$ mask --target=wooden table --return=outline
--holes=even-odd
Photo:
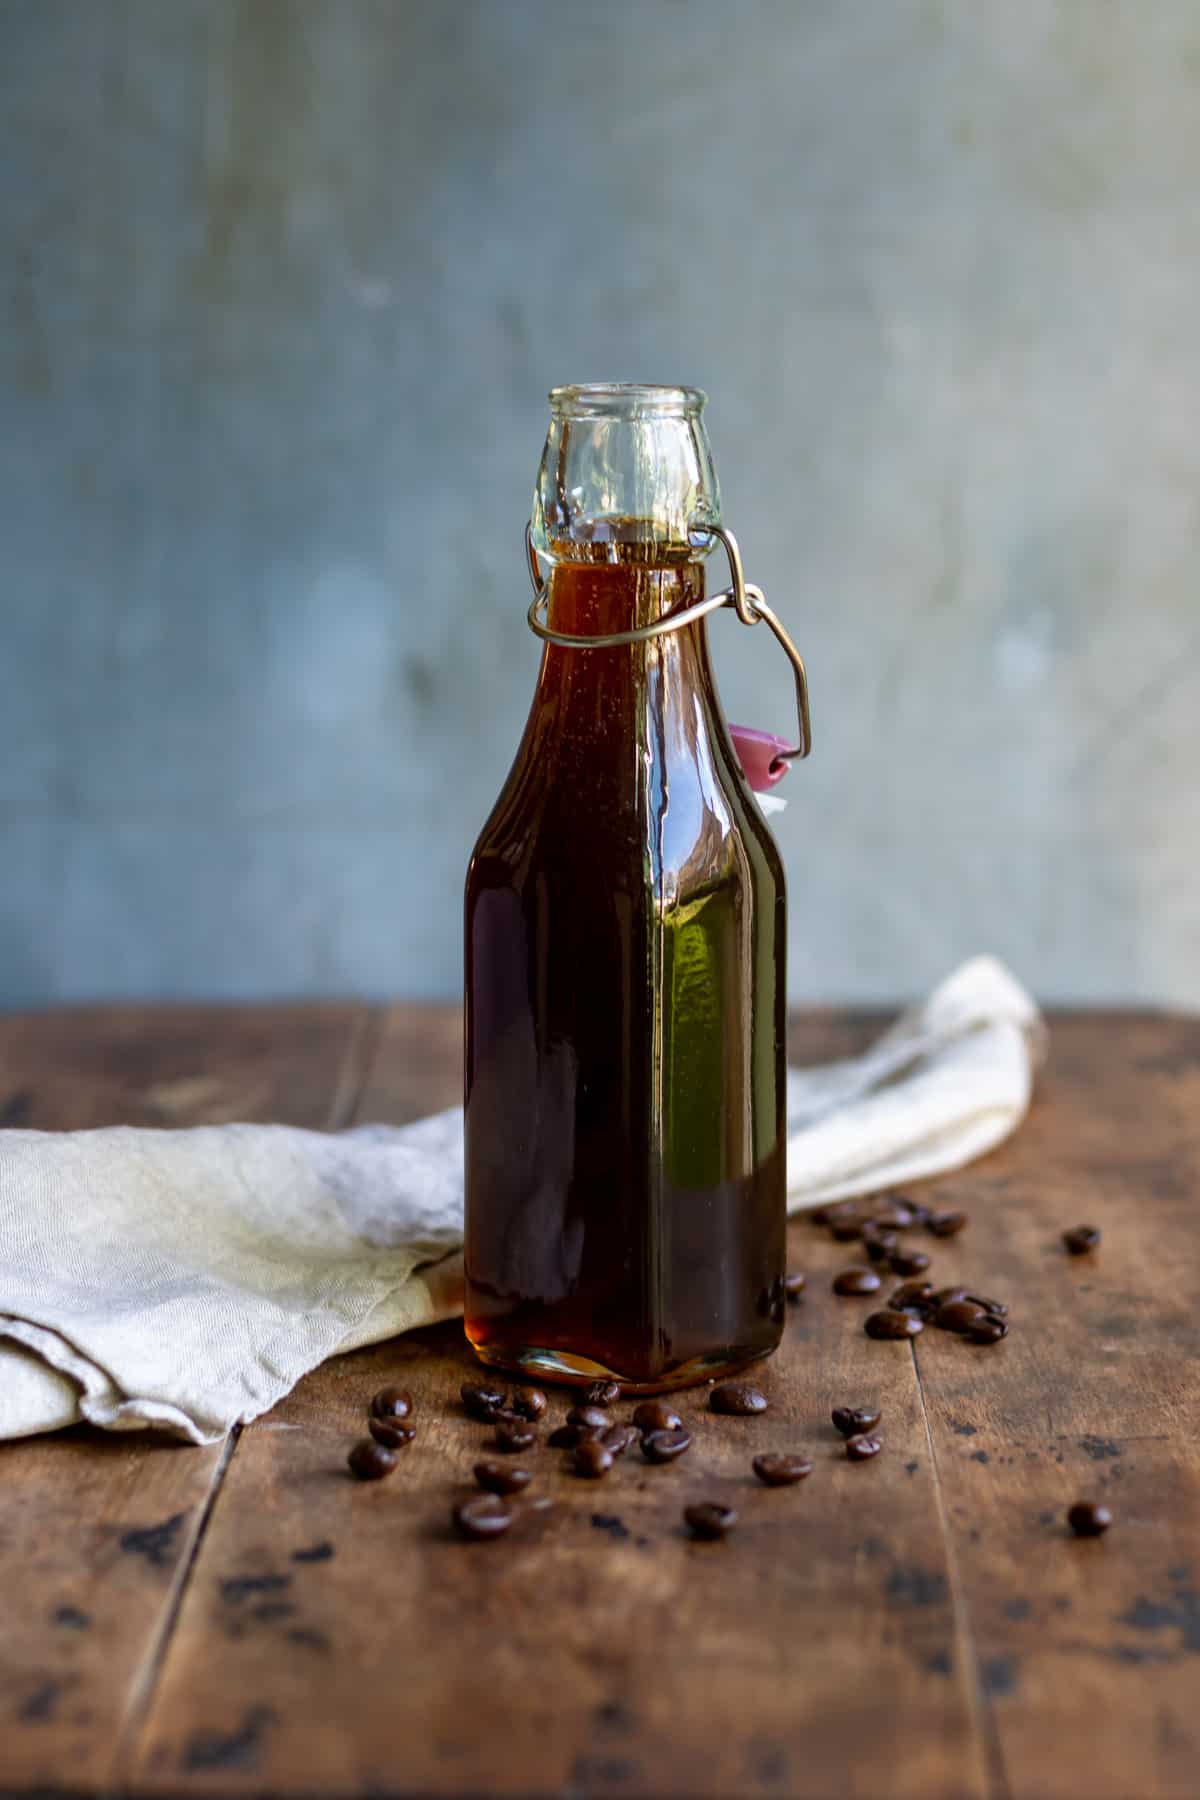
[[[471,1362],[455,1325],[337,1360],[307,1379],[274,1413],[208,1450],[79,1430],[0,1448],[0,1788],[13,1792],[363,1796],[435,1794],[1138,1797],[1200,1794],[1200,1530],[1197,1225],[1200,1196],[1200,1021],[1099,1013],[1054,1021],[1051,1061],[1030,1119],[1010,1146],[936,1190],[972,1215],[961,1238],[932,1246],[942,1281],[965,1279],[1012,1300],[1013,1333],[992,1350],[929,1331],[915,1345],[871,1343],[860,1329],[866,1303],[833,1298],[828,1278],[849,1256],[808,1222],[794,1226],[792,1261],[811,1277],[782,1349],[760,1375],[773,1407],[761,1421],[704,1419],[690,1457],[660,1469],[629,1455],[602,1486],[577,1481],[541,1452],[557,1510],[533,1529],[492,1546],[455,1542],[446,1521],[484,1436],[454,1405]],[[71,1128],[120,1121],[166,1126],[245,1117],[336,1127],[358,1118],[405,1119],[452,1100],[458,1090],[458,1022],[451,1009],[327,1007],[72,1012],[0,1021],[0,1114],[6,1123]],[[391,1482],[357,1486],[342,1466],[371,1391],[398,1377],[417,1395],[422,1433]],[[873,1463],[849,1465],[828,1422],[831,1404],[879,1401],[886,1449]],[[793,1054],[808,1060],[864,1042],[878,1020],[814,1013],[795,1020]],[[680,1533],[680,1503],[707,1494],[735,1502],[743,1523],[727,1544],[695,1545]],[[763,1447],[806,1449],[817,1468],[800,1488],[769,1492],[749,1476],[750,1454]],[[1104,1498],[1117,1518],[1106,1539],[1076,1542],[1064,1530],[1064,1510],[1080,1494]],[[1098,1255],[1068,1259],[1058,1233],[1081,1220],[1104,1229]]]

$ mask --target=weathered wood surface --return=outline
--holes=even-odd
[[[910,1347],[868,1342],[860,1328],[868,1303],[834,1298],[828,1278],[855,1255],[805,1222],[793,1227],[793,1262],[811,1277],[782,1351],[760,1374],[773,1410],[759,1421],[709,1419],[682,1464],[656,1469],[628,1456],[604,1484],[580,1483],[542,1449],[538,1480],[558,1503],[553,1514],[495,1546],[454,1541],[446,1519],[487,1436],[453,1404],[469,1360],[455,1325],[341,1359],[317,1372],[224,1456],[72,1434],[0,1450],[0,1558],[6,1601],[0,1648],[0,1785],[179,1794],[722,1794],[1191,1797],[1200,1789],[1200,1469],[1196,1450],[1200,1289],[1192,1212],[1200,1186],[1200,1021],[1100,1014],[1056,1020],[1051,1061],[1031,1118],[1009,1147],[936,1189],[971,1212],[963,1236],[931,1247],[941,1279],[968,1278],[1012,1302],[1013,1332],[989,1351],[931,1331]],[[8,1091],[26,1091],[42,1125],[148,1115],[172,1091],[227,1117],[229,1072],[241,1068],[259,1116],[360,1117],[403,1119],[458,1098],[458,1018],[453,1010],[395,1008],[379,1026],[362,1010],[205,1015],[216,1038],[170,1014],[130,1016],[106,1056],[103,1015],[3,1025],[0,1046]],[[417,1395],[422,1433],[391,1482],[361,1488],[343,1474],[343,1458],[374,1387],[399,1376]],[[886,1451],[864,1466],[847,1465],[827,1420],[833,1403],[880,1400]],[[794,1053],[812,1059],[852,1048],[879,1022],[812,1013],[794,1023]],[[683,1500],[710,1494],[735,1501],[743,1522],[726,1545],[692,1545],[678,1529]],[[801,1487],[772,1493],[752,1483],[749,1456],[758,1448],[805,1448],[818,1466]],[[186,1522],[160,1570],[112,1547],[131,1522],[160,1526],[179,1512]],[[1064,1507],[1083,1493],[1108,1499],[1118,1519],[1106,1540],[1077,1543],[1064,1533]],[[1086,1219],[1106,1234],[1095,1258],[1067,1259],[1058,1232]],[[86,1046],[48,1104],[56,1031]],[[89,1099],[89,1068],[110,1084]]]

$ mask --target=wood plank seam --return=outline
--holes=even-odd
[[[984,1692],[980,1669],[980,1659],[946,1505],[929,1409],[927,1404],[916,1343],[910,1343],[917,1390],[925,1432],[940,1535],[944,1550],[957,1636],[969,1658],[969,1666],[965,1672],[967,1698],[975,1735],[983,1750],[986,1776],[996,1800],[1013,1800],[1002,1748],[990,1705]]]

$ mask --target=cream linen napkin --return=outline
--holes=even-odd
[[[109,1429],[163,1428],[199,1444],[263,1413],[323,1359],[460,1311],[463,1165],[461,1111],[454,1109],[403,1128],[371,1126],[331,1135],[272,1125],[227,1125],[176,1131],[117,1128],[75,1133],[0,1132],[0,1439],[59,1428],[82,1419]],[[790,1211],[953,1169],[989,1149],[1014,1129],[1027,1107],[1044,1037],[1033,1001],[998,962],[980,957],[959,968],[923,1005],[904,1013],[866,1054],[824,1067],[788,1073],[788,1178]]]

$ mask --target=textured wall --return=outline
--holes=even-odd
[[[791,884],[794,995],[883,998],[918,988],[971,949],[995,948],[1048,997],[1140,996],[1200,1004],[1200,430],[1200,14],[1193,0],[1025,0],[937,5],[929,0],[651,0],[598,8],[566,1],[38,0],[0,10],[0,1004],[107,995],[453,992],[459,980],[460,875],[521,727],[536,664],[519,541],[554,380],[677,379],[705,385],[728,522],[809,656],[818,747],[779,827]],[[788,728],[789,677],[764,638],[721,620],[713,634],[730,715]]]

